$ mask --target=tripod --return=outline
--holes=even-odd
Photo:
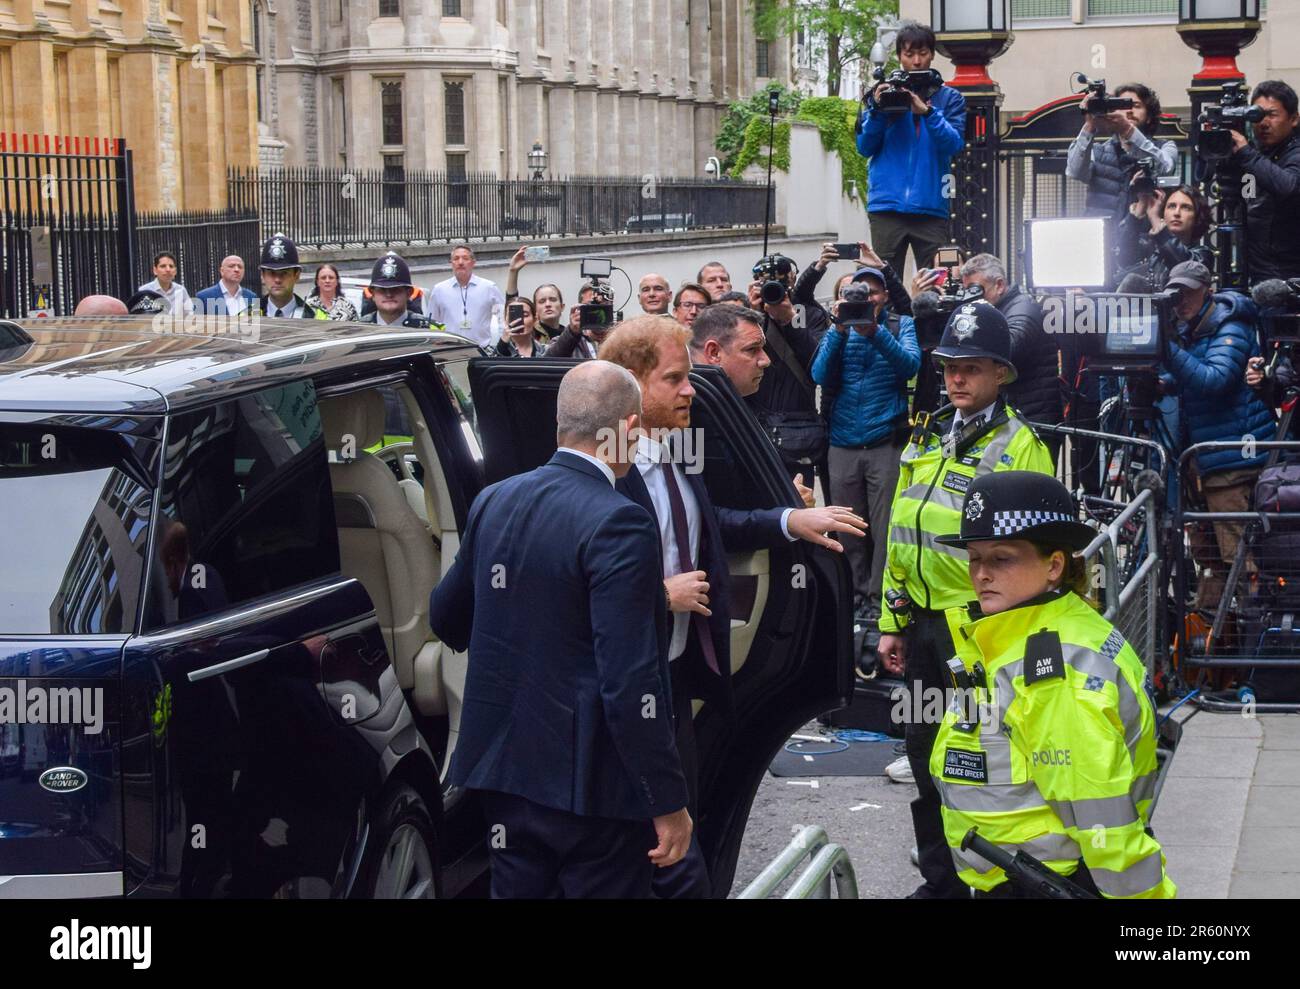
[[[1207,190],[1215,193],[1213,238],[1216,261],[1216,280],[1221,291],[1229,289],[1245,293],[1249,291],[1246,249],[1246,207],[1242,192],[1243,171],[1227,161],[1220,161],[1211,167],[1206,183]]]

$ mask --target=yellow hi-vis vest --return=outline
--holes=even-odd
[[[972,828],[1011,854],[1023,850],[1064,876],[1073,874],[1082,858],[1101,894],[1109,898],[1171,898],[1177,889],[1166,874],[1161,846],[1146,830],[1157,776],[1155,717],[1141,660],[1119,632],[1078,595],[1066,591],[973,622],[965,608],[952,608],[946,615],[959,658],[969,672],[982,665],[984,687],[972,686],[965,700],[954,691],[930,756],[930,771],[940,793],[945,834],[961,880],[984,892],[1006,881],[1004,872],[973,852],[960,850],[962,838]]]
[[[887,592],[902,589],[915,607],[937,611],[963,605],[973,597],[966,550],[934,543],[935,537],[958,534],[964,495],[973,479],[993,471],[1028,470],[1054,475],[1055,469],[1050,450],[1016,412],[999,400],[990,429],[955,446],[947,439],[955,410],[950,406],[940,410],[929,424],[919,423],[900,459],[899,479],[891,509],[879,631],[887,634],[901,630],[899,619],[888,608]]]

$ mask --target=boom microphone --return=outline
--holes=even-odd
[[[1297,293],[1289,282],[1279,279],[1268,279],[1257,284],[1251,291],[1251,295],[1256,304],[1264,309],[1289,309],[1297,300]]]
[[[917,322],[939,315],[940,297],[937,292],[927,290],[917,295],[912,301],[913,317]]]

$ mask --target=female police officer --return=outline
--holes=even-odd
[[[1154,709],[1144,685],[1144,665],[1122,635],[1081,596],[1088,584],[1082,559],[1074,557],[1097,533],[1077,520],[1073,499],[1060,481],[1034,472],[1007,471],[976,478],[965,496],[959,535],[938,538],[940,544],[966,550],[977,601],[947,612],[957,656],[950,664],[956,690],[938,733],[928,768],[942,796],[944,829],[961,879],[975,890],[1002,896],[1030,895],[990,862],[961,846],[970,829],[1008,853],[1024,851],[1085,890],[1116,898],[1168,898],[1177,890],[1165,873],[1162,849],[1146,829],[1157,773]]]
[[[942,364],[949,404],[930,416],[918,413],[910,442],[901,455],[899,478],[890,514],[878,653],[887,672],[904,675],[914,702],[903,706],[915,711],[921,706],[915,700],[943,690],[947,681],[945,664],[954,653],[943,611],[968,602],[972,595],[965,550],[936,543],[936,537],[957,530],[962,499],[972,482],[983,475],[1015,469],[1054,473],[1050,451],[1000,395],[1000,387],[1015,380],[1008,324],[1000,312],[987,302],[961,304],[950,318],[933,358]],[[919,867],[925,881],[911,896],[918,898],[966,897],[969,893],[957,876],[945,840],[938,793],[927,772],[938,718],[907,716],[904,723],[907,758],[919,792],[911,806]]]

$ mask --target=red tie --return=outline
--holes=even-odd
[[[672,462],[661,462],[669,497],[675,539],[680,561],[680,573],[695,571],[690,550],[688,523],[684,502],[678,485]],[[704,615],[697,612],[690,612],[690,627],[696,632],[704,659],[711,670],[720,675],[720,671],[707,620]]]

